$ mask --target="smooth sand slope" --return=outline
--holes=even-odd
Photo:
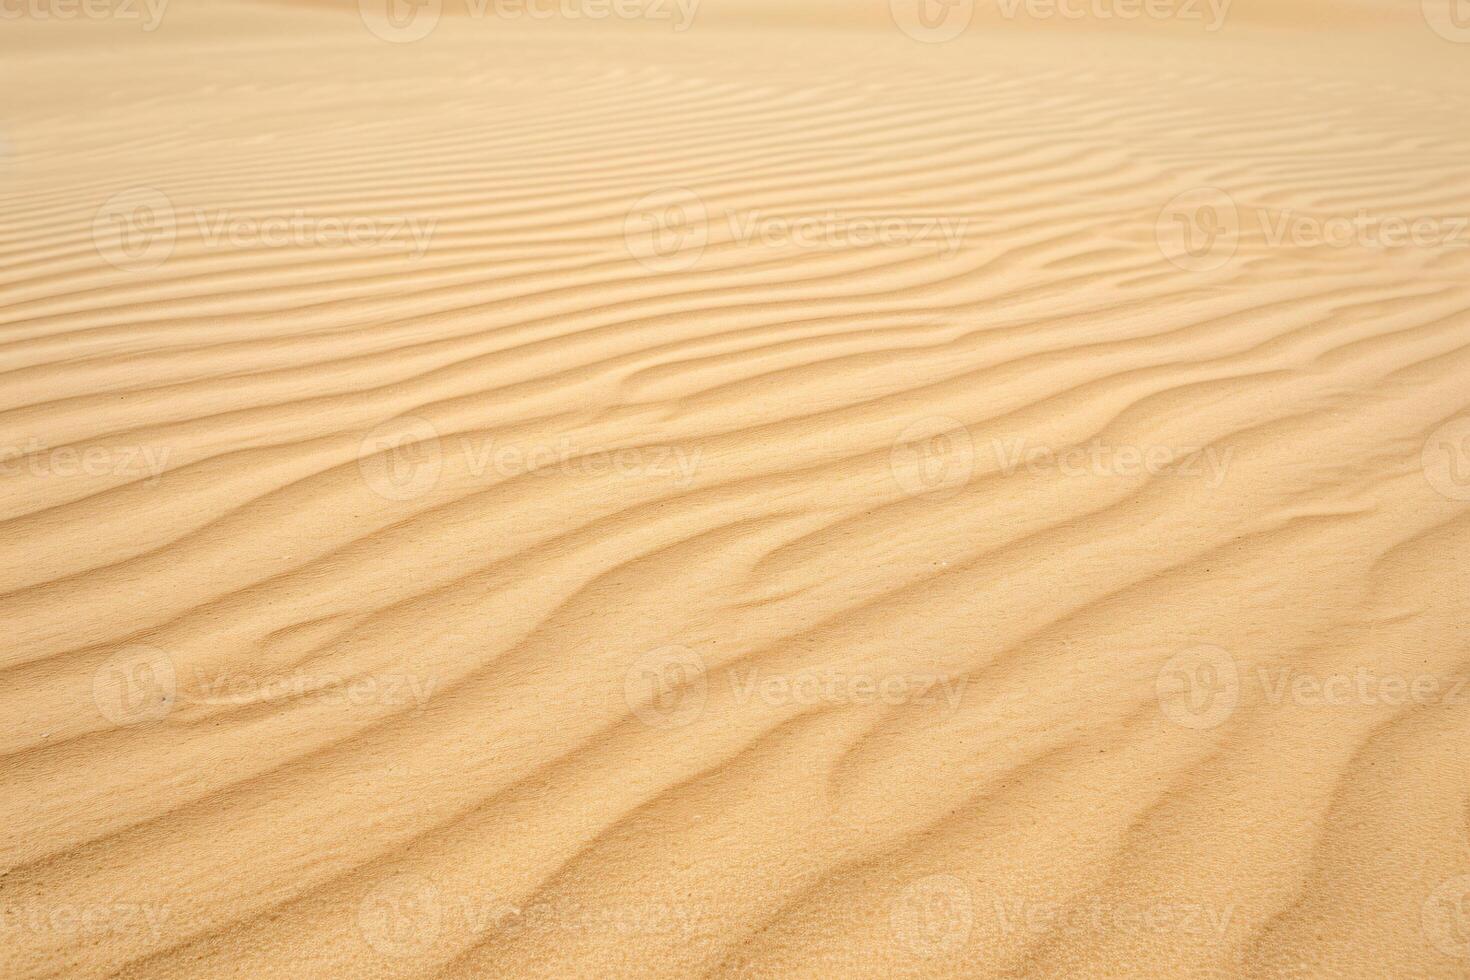
[[[1222,25],[1005,17],[987,4],[952,41],[876,5],[707,2],[693,22],[538,23],[449,11],[418,41],[375,36],[353,6],[173,2],[154,23],[141,1],[108,17],[0,21],[0,977],[1465,977],[1470,965],[1470,362],[1469,47],[1412,5],[1245,2]],[[425,25],[368,18],[381,34]]]

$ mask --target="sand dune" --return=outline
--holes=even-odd
[[[1467,735],[1470,731],[1470,212],[1465,45],[1448,6],[1238,2],[1217,26],[1182,15],[1051,17],[984,4],[960,28],[902,5],[716,0],[600,22],[347,6],[118,0],[100,17],[32,3],[0,25],[0,623],[1,975],[8,977],[1460,977],[1470,969]]]

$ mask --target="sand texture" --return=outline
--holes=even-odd
[[[1450,4],[1238,0],[1221,20],[1168,17],[1054,17],[994,0],[934,6],[823,0],[666,0],[634,17],[518,19],[447,1],[388,17],[381,3],[97,0],[106,16],[63,16],[67,0],[18,0],[0,33],[0,977],[192,978],[1457,978],[1470,964],[1470,18]]]

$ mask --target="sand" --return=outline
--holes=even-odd
[[[8,977],[1464,977],[1470,969],[1470,632],[1470,184],[1466,180],[1470,20],[1445,3],[1247,2],[1139,18],[1100,0],[1072,19],[1032,6],[714,0],[599,21],[480,15],[462,2],[395,12],[344,4],[26,0],[0,21],[0,867],[0,975]]]

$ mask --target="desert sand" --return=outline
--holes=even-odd
[[[12,0],[0,25],[0,878],[0,976],[9,977],[1464,977],[1470,969],[1470,261],[1470,16],[1448,4],[1242,0],[1128,17],[1129,0],[1089,0],[1077,18],[1027,4],[740,0],[622,6],[600,21],[569,0],[546,18],[457,4]]]

